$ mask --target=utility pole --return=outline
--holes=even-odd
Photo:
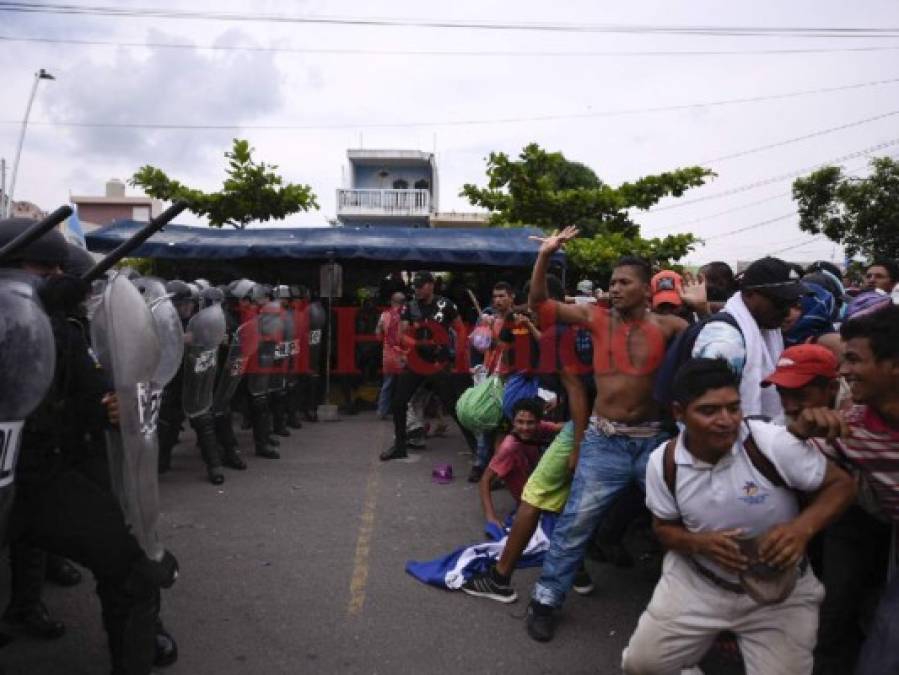
[[[19,137],[15,156],[13,162],[9,191],[6,194],[6,207],[5,216],[9,217],[16,184],[18,170],[21,154],[27,128],[28,120],[37,89],[40,80],[55,80],[55,77],[42,68],[35,74],[33,84],[26,108]]]

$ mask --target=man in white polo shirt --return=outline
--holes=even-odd
[[[647,505],[654,515],[654,531],[668,551],[656,590],[623,655],[623,670],[630,675],[668,675],[696,664],[723,630],[737,635],[748,673],[796,675],[810,673],[823,588],[804,561],[806,543],[850,504],[855,494],[852,479],[804,440],[813,435],[834,437],[842,431],[841,420],[834,412],[819,408],[806,410],[787,428],[760,421],[744,422],[740,407],[739,384],[727,363],[717,359],[692,359],[683,365],[674,380],[674,413],[686,430],[651,453],[646,478]],[[812,493],[808,505],[800,511],[796,492]]]

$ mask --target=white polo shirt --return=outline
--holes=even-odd
[[[745,424],[740,439],[716,464],[706,463],[694,457],[683,444],[684,433],[679,434],[675,449],[677,501],[670,493],[664,478],[663,459],[666,443],[654,450],[648,461],[646,481],[646,505],[655,516],[663,520],[681,520],[688,531],[699,532],[741,529],[747,538],[762,535],[773,527],[795,518],[799,511],[795,493],[789,489],[775,487],[755,468],[742,446],[746,433]],[[774,464],[787,486],[802,492],[813,492],[821,486],[826,470],[826,457],[810,443],[797,439],[782,426],[751,420],[748,424],[758,448]],[[726,579],[733,580],[735,576],[725,572],[709,560],[701,558],[700,562]]]

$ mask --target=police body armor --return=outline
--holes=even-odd
[[[8,519],[14,496],[15,468],[21,441],[21,434],[25,419],[43,400],[53,381],[56,355],[54,338],[50,322],[40,305],[28,275],[12,270],[3,270],[0,276],[0,547],[5,542]]]
[[[182,403],[185,415],[189,418],[197,417],[209,411],[212,407],[218,349],[225,337],[226,323],[224,312],[220,304],[213,304],[201,310],[191,318],[185,331],[188,337],[184,352]]]
[[[149,558],[160,561],[164,553],[156,532],[158,517],[158,446],[156,429],[160,400],[160,391],[154,382],[163,360],[163,348],[152,311],[136,286],[123,273],[116,273],[106,284],[92,317],[91,326],[92,345],[102,366],[111,375],[119,404],[119,429],[107,431],[107,451],[109,459],[112,488],[122,507],[125,517],[141,547]]]

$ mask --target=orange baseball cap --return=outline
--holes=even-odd
[[[653,310],[662,304],[671,304],[677,306],[681,306],[683,302],[680,295],[683,285],[683,279],[679,274],[671,270],[663,270],[654,275],[651,280],[652,302]]]

